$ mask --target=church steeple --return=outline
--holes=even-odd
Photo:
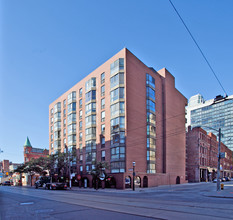
[[[26,147],[32,147],[28,137],[27,138],[25,142],[24,147],[28,146]]]

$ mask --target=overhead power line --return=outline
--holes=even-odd
[[[179,13],[175,7],[171,0],[169,0],[170,3],[180,19],[188,32],[192,39],[202,55],[204,59],[214,75],[218,82],[225,94],[227,97],[227,93],[224,88],[217,76],[215,72],[207,59],[200,47],[194,37],[191,32],[187,26]]]

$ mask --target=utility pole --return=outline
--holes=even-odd
[[[133,191],[135,191],[135,166],[136,162],[133,162]]]
[[[219,136],[218,151],[218,159],[217,174],[217,191],[220,191],[220,164],[221,154],[220,156],[221,148],[221,128],[219,128]]]

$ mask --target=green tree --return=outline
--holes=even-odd
[[[102,161],[98,162],[94,161],[93,164],[94,166],[95,164],[95,167],[91,172],[93,178],[93,182],[96,189],[98,188],[99,181],[101,180],[101,181],[105,179],[107,175],[106,173],[106,169],[109,169],[108,163],[106,162],[100,162]]]

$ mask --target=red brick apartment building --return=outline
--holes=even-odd
[[[59,150],[64,151],[65,145],[70,149],[76,148],[77,152],[77,174],[81,175],[82,179],[86,179],[90,188],[92,185],[92,178],[89,172],[94,168],[93,161],[104,161],[108,163],[110,167],[106,172],[116,180],[116,188],[125,189],[125,179],[130,180],[132,187],[133,166],[133,162],[137,162],[135,168],[136,174],[135,183],[140,187],[148,187],[168,184],[185,183],[185,107],[187,103],[187,99],[175,88],[175,79],[165,68],[157,71],[152,68],[148,67],[143,63],[133,54],[128,49],[124,48],[49,105],[49,118],[50,154]]]
[[[24,145],[24,163],[27,162],[28,162],[32,159],[36,159],[40,157],[45,157],[49,155],[49,150],[45,149],[37,148],[32,147],[31,143],[30,142],[28,136]]]
[[[187,143],[186,145],[187,155],[186,161],[187,177],[189,182],[211,181],[217,177],[218,151],[218,141],[216,136],[212,133],[207,134],[205,130],[199,127],[193,128],[193,129],[189,126],[186,139]],[[232,152],[228,147],[221,143],[221,152],[226,152],[226,158],[220,160],[221,165],[220,170],[220,177],[233,177],[233,171],[232,167],[233,163]]]
[[[9,167],[10,163],[9,160],[4,160],[0,162],[0,172],[9,172]]]

